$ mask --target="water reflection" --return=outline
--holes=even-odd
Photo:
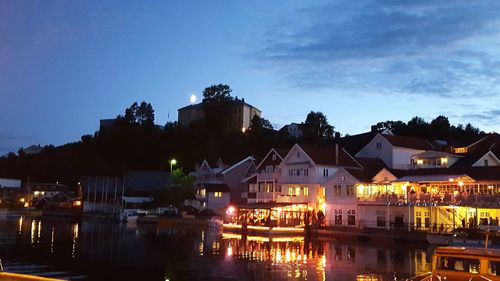
[[[153,225],[129,226],[113,222],[77,221],[62,219],[41,219],[21,218],[17,220],[0,221],[0,241],[8,241],[0,245],[0,251],[7,267],[14,268],[17,263],[40,267],[41,273],[54,272],[65,272],[67,279],[77,276],[84,280],[228,280],[392,280],[404,278],[429,271],[432,249],[407,248],[402,245],[385,247],[381,246],[331,241],[306,240],[302,237],[271,237],[245,236],[223,233],[217,230],[193,228],[177,228],[159,229]]]

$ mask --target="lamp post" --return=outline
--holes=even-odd
[[[171,159],[169,162],[170,162],[170,174],[171,174],[173,169],[173,165],[176,165],[177,161],[175,159]]]

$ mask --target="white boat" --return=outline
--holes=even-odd
[[[432,271],[422,275],[416,276],[407,280],[431,281],[444,280],[462,281],[481,280],[500,281],[500,250],[496,249],[459,247],[438,247],[434,253],[432,263]]]

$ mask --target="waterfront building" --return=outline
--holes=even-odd
[[[281,194],[277,199],[278,203],[300,203],[307,204],[311,209],[326,211],[325,190],[324,183],[342,167],[353,169],[362,169],[361,164],[339,145],[329,146],[316,146],[295,144],[289,151],[278,166],[279,173],[278,182],[280,186]]]
[[[381,159],[390,168],[407,170],[412,167],[410,161],[411,157],[420,153],[427,152],[425,151],[435,150],[431,143],[426,140],[422,139],[408,137],[396,136],[385,134],[377,133],[374,138],[359,151],[355,155],[356,157]]]
[[[276,202],[281,195],[281,186],[278,182],[278,179],[281,173],[279,166],[288,152],[288,149],[272,148],[256,167],[256,173],[244,180],[248,183],[248,189],[241,195],[245,199],[243,203],[261,203]]]
[[[230,166],[225,165],[220,158],[216,162],[211,165],[205,158],[200,165],[196,165],[195,170],[189,174],[195,178],[195,198],[200,204],[188,202],[192,207],[199,208],[206,208],[223,213],[230,203],[237,204],[241,203],[246,190],[248,189],[245,179],[254,174],[256,166],[254,157],[249,156]]]

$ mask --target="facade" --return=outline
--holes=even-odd
[[[247,188],[247,184],[246,178],[255,173],[255,159],[251,155],[230,166],[225,165],[220,158],[216,162],[211,164],[205,159],[200,165],[196,165],[195,170],[189,174],[195,177],[195,199],[201,203],[191,202],[188,204],[197,208],[207,208],[215,211],[219,211],[223,208],[227,208],[231,202],[235,204],[241,203],[243,199],[242,196]]]
[[[399,169],[408,170],[413,166],[410,160],[414,155],[435,149],[431,143],[426,140],[414,138],[388,135],[378,133],[371,141],[358,152],[355,155],[356,157],[381,159],[389,167],[393,169]]]
[[[222,214],[224,213],[228,205],[229,207],[231,193],[229,188],[226,184],[222,183],[200,183],[196,188],[195,194],[195,198],[200,201],[203,209],[210,209]]]
[[[281,195],[281,186],[278,182],[278,179],[281,173],[279,169],[279,166],[286,155],[289,149],[278,149],[272,148],[261,162],[257,165],[255,174],[245,180],[248,182],[248,188],[243,195],[247,203],[251,204],[256,203],[261,203],[276,202]]]
[[[301,125],[296,123],[292,123],[282,127],[280,130],[281,133],[285,134],[290,138],[297,139],[302,137],[303,136],[303,132],[301,128]]]
[[[250,125],[251,120],[255,115],[261,117],[261,111],[255,107],[245,102],[245,99],[238,99],[237,97],[230,103],[230,116],[227,117],[231,120],[231,125],[234,129],[239,131],[241,130],[246,131]],[[191,105],[178,109],[178,122],[181,126],[185,127],[189,126],[192,122],[205,119],[205,112],[203,107],[203,103]]]

